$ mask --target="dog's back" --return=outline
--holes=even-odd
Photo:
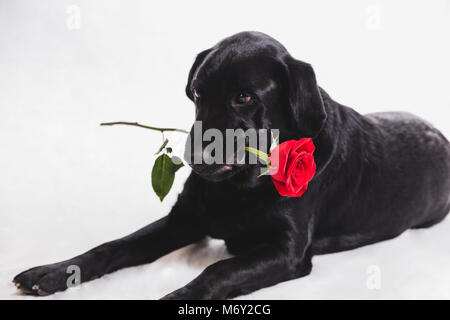
[[[343,251],[395,237],[407,229],[427,227],[439,222],[448,214],[450,207],[450,145],[446,138],[433,126],[417,116],[403,112],[386,112],[363,115],[334,101],[322,90],[323,96],[330,114],[335,114],[330,122],[335,122],[330,132],[345,131],[337,140],[338,145],[348,146],[337,151],[330,176],[335,178],[320,183],[327,186],[320,192],[324,197],[325,204],[319,218],[313,243],[313,253],[318,254]]]
[[[408,196],[411,203],[418,203],[413,208],[424,211],[418,214],[411,227],[426,227],[438,222],[448,214],[450,207],[450,144],[440,131],[424,120],[412,114],[404,112],[384,112],[370,114],[366,116],[375,120],[383,130],[386,150],[392,163],[398,173],[398,178],[409,180],[409,186],[397,197]],[[392,181],[393,185],[399,182]]]

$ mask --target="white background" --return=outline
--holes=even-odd
[[[189,171],[186,167],[178,172],[174,188],[162,204],[151,189],[150,174],[155,152],[161,141],[159,133],[131,127],[99,127],[99,122],[121,120],[189,129],[193,119],[193,107],[184,94],[187,74],[196,54],[229,35],[244,30],[262,31],[276,38],[286,46],[292,55],[313,65],[320,85],[336,100],[363,113],[387,110],[406,110],[421,116],[431,122],[449,137],[450,81],[450,1],[270,1],[36,1],[0,0],[0,299],[40,299],[18,295],[10,281],[16,273],[33,266],[69,258],[103,242],[125,235],[166,214],[172,205]],[[308,277],[283,283],[251,294],[246,298],[288,299],[309,298],[450,298],[450,219],[431,229],[410,231],[396,239],[344,253],[315,257],[313,272]],[[207,265],[227,255],[222,243],[218,240],[182,249],[152,264],[123,270],[47,298],[124,298],[151,299],[158,298],[190,281]],[[371,266],[380,272],[381,288],[374,289],[366,284],[374,274]],[[175,151],[180,154],[184,134],[173,134]],[[71,19],[74,8],[80,10],[80,28]]]

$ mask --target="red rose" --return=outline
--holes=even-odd
[[[281,196],[300,197],[307,189],[308,182],[312,179],[316,171],[316,166],[313,155],[315,148],[311,138],[303,138],[297,141],[295,140],[290,140],[280,144],[269,154],[270,167],[269,170],[273,183]]]

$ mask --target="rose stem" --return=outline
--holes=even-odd
[[[126,125],[135,126],[152,130],[160,131],[162,133],[166,131],[171,131],[180,132],[188,134],[189,132],[185,130],[176,128],[162,128],[150,126],[143,125],[136,122],[126,122],[120,121],[118,122],[114,122],[102,123],[99,125],[103,126],[122,125]]]

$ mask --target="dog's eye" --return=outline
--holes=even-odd
[[[235,107],[243,106],[248,104],[252,102],[253,101],[253,97],[249,94],[245,93],[239,93],[232,101],[232,106]]]

